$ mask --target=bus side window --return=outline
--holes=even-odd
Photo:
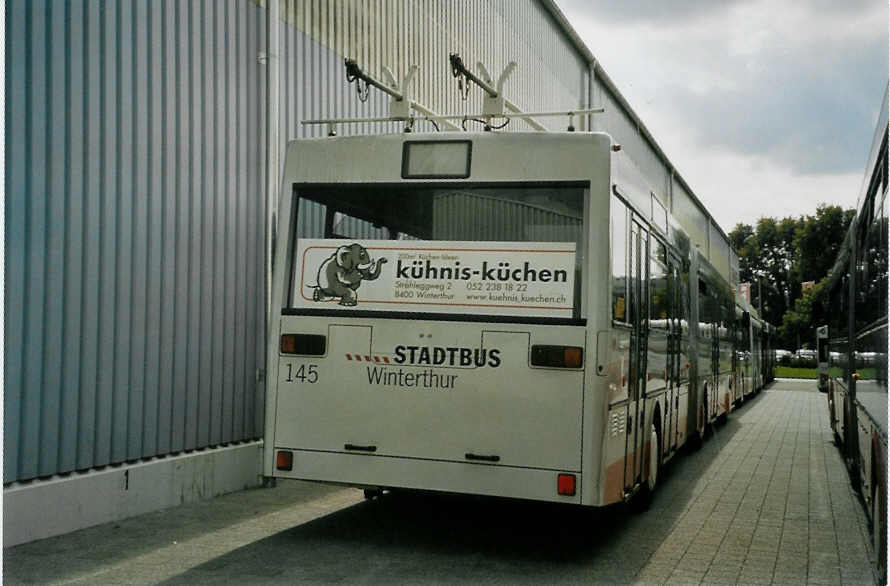
[[[683,267],[676,271],[675,275],[678,281],[678,290],[679,294],[677,308],[677,315],[682,335],[688,335],[689,305],[690,301],[689,286],[689,279],[688,266],[684,263]]]
[[[704,337],[708,337],[709,330],[707,328],[703,331],[700,329],[709,322],[709,308],[708,287],[700,273],[699,275],[698,288],[698,315],[699,333]]]
[[[658,329],[667,329],[669,314],[668,280],[665,246],[661,243],[653,239],[651,247],[650,262],[650,327]]]
[[[628,323],[627,306],[627,289],[628,285],[627,272],[628,257],[627,252],[628,220],[627,208],[624,203],[614,196],[611,197],[611,245],[612,287],[611,308],[612,320],[623,323]]]

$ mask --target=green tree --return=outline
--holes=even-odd
[[[822,204],[817,208],[815,216],[807,216],[800,221],[794,236],[794,246],[796,254],[794,268],[799,281],[818,281],[826,276],[834,263],[847,230],[855,213],[852,209],[844,211],[840,206]]]
[[[728,235],[731,247],[737,251],[743,250],[749,243],[749,239],[754,236],[754,230],[750,225],[742,223],[738,223]]]
[[[800,285],[792,270],[794,257],[794,236],[798,221],[791,218],[778,219],[772,218],[761,218],[754,228],[746,224],[738,223],[729,236],[730,242],[739,255],[740,281],[751,283],[751,300],[754,307],[762,310],[762,316],[772,324],[780,324],[783,315],[792,306],[795,290],[799,295]]]
[[[811,341],[814,323],[825,318],[819,314],[822,308],[815,303],[816,293],[821,287],[810,289],[802,296],[801,283],[808,281],[819,283],[824,279],[834,262],[854,213],[838,206],[822,204],[817,209],[815,215],[796,218],[761,218],[754,227],[739,222],[729,235],[730,243],[739,255],[740,281],[751,283],[751,299],[753,307],[762,309],[761,314],[770,323],[779,326],[780,343],[783,347],[796,348],[802,343]]]
[[[780,339],[786,342],[787,347],[801,348],[806,342],[813,346],[811,341],[815,340],[815,328],[825,321],[823,306],[820,302],[821,291],[827,282],[827,278],[823,278],[813,286],[802,292],[801,296],[795,300],[794,307],[784,314],[779,329]]]

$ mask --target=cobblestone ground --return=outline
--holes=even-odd
[[[697,474],[694,469],[700,460],[680,461],[676,473],[698,477],[689,485],[668,483],[650,512],[668,511],[681,494],[692,491],[665,540],[657,548],[634,579],[641,584],[873,584],[866,517],[849,482],[846,470],[829,428],[825,395],[811,391],[811,383],[779,381],[742,409],[702,448],[716,453]]]
[[[385,584],[450,583],[473,584],[874,584],[865,512],[852,489],[828,425],[825,395],[815,392],[812,382],[779,381],[731,414],[697,453],[682,454],[668,465],[650,510],[634,515],[619,505],[583,515],[577,508],[511,500],[440,495],[395,494],[364,502],[360,491],[295,481],[280,482],[277,488],[247,491],[146,515],[4,550],[4,583],[118,584],[291,584],[298,583]]]

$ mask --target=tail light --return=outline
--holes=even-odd
[[[280,342],[280,352],[283,354],[288,354],[318,356],[323,356],[326,351],[326,336],[322,335],[302,334],[282,334]]]
[[[276,454],[276,469],[281,470],[290,471],[293,467],[293,452],[285,450],[279,450]]]
[[[557,480],[557,491],[559,495],[566,496],[575,496],[576,492],[576,478],[574,474],[559,474]]]
[[[531,364],[534,366],[539,366],[565,368],[581,368],[583,364],[583,348],[574,346],[550,345],[533,345],[531,349]]]

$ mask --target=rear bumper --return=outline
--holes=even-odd
[[[293,450],[293,469],[289,471],[273,470],[274,477],[321,481],[348,485],[403,488],[526,499],[542,501],[581,504],[584,488],[580,472],[511,467],[507,466],[357,454],[297,450]],[[576,494],[572,496],[557,495],[557,475],[567,472],[576,474]]]

